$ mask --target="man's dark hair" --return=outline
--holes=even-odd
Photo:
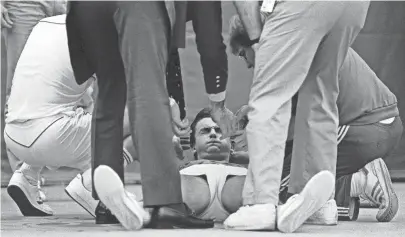
[[[191,128],[190,139],[190,147],[194,147],[195,143],[195,140],[196,126],[199,121],[205,118],[212,118],[210,112],[212,111],[208,108],[203,108],[196,116],[190,127]]]
[[[241,21],[239,16],[237,14],[233,16],[232,16],[229,23],[229,43],[232,53],[232,54],[236,55],[239,53],[238,51],[240,47],[245,47],[249,45],[250,41],[249,37]]]

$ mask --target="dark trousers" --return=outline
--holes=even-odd
[[[72,3],[67,19],[68,35],[74,33],[76,37],[80,37],[82,50],[89,66],[97,75],[98,93],[93,114],[92,133],[92,171],[100,165],[106,165],[112,168],[120,177],[124,182],[123,153],[122,155],[123,139],[123,121],[127,90],[123,64],[119,49],[118,35],[113,17],[117,7],[115,2],[91,2],[81,1]],[[93,187],[93,195],[97,200],[97,195]],[[75,31],[69,31],[69,26],[71,30],[74,26]],[[79,75],[76,71],[74,76],[79,77]],[[71,60],[73,60],[71,52]]]
[[[339,207],[349,207],[352,174],[358,171],[368,163],[379,158],[386,159],[398,144],[402,136],[403,126],[399,116],[395,118],[393,123],[389,124],[375,123],[367,125],[355,126],[351,126],[343,139],[338,145],[338,152],[336,174],[335,201]],[[286,156],[284,162],[282,179],[283,178],[287,177],[290,173],[292,142],[286,144]],[[285,200],[288,195],[280,198],[281,200]],[[285,195],[285,193],[280,195]]]
[[[385,160],[388,157],[398,144],[401,138],[403,130],[402,122],[399,116],[390,124],[375,123],[367,125],[357,126],[351,126],[342,142],[338,146],[338,155],[337,162],[335,199],[338,206],[348,207],[350,199],[350,195],[352,174],[356,172],[370,162],[376,159],[381,158]]]
[[[165,78],[168,59],[170,40],[170,24],[164,2],[134,1],[117,2],[119,9],[115,16],[116,24],[119,34],[121,55],[124,63],[128,89],[127,96],[127,103],[133,141],[140,160],[143,198],[145,206],[155,206],[182,203],[180,176],[175,152],[172,144],[171,115]]]

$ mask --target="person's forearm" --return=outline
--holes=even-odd
[[[247,32],[250,39],[253,40],[260,38],[260,37],[262,30],[262,25],[263,25],[260,12],[260,8],[259,1],[255,1],[249,0],[247,1],[234,1],[234,4],[237,11],[246,31]]]

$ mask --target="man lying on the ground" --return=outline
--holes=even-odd
[[[401,137],[403,128],[399,114],[395,95],[389,90],[356,52],[350,49],[339,74],[339,84],[340,90],[337,102],[339,113],[340,128],[339,126],[337,168],[336,173],[335,201],[331,199],[325,207],[332,207],[333,212],[325,212],[329,215],[322,218],[327,224],[337,224],[336,204],[343,207],[347,207],[351,198],[362,195],[369,200],[379,206],[379,211],[376,216],[377,220],[382,222],[391,221],[395,216],[398,210],[398,199],[393,188],[388,170],[383,160],[389,155],[398,143]],[[230,29],[230,43],[233,53],[244,58],[249,68],[254,66],[254,52],[248,45],[249,39],[238,17],[234,17],[231,21]],[[288,177],[290,161],[289,155],[287,153],[283,175],[286,181]],[[294,119],[291,119],[290,133],[293,134]],[[314,223],[319,222],[319,218],[313,217],[309,221]],[[212,123],[207,129],[212,133]],[[200,174],[205,172],[204,168],[200,168]],[[199,187],[194,190],[201,191]],[[193,135],[198,135],[195,130]],[[237,197],[232,194],[232,198]]]
[[[244,150],[246,146],[241,142],[238,147],[232,147],[230,139],[220,140],[221,132],[218,126],[211,118],[209,109],[205,108],[199,112],[191,126],[190,145],[194,152],[194,160],[182,166],[180,171],[182,180],[183,197],[185,201],[194,212],[202,218],[213,219],[220,221],[225,220],[229,214],[238,210],[242,205],[242,190],[247,170],[244,166],[236,163],[245,164],[248,157]],[[380,210],[389,209],[396,213],[398,208],[397,198],[392,186],[387,169],[383,160],[364,152],[360,157],[364,157],[370,161],[359,170],[353,171],[354,163],[351,167],[343,166],[338,159],[338,169],[347,174],[337,177],[335,199],[340,207],[348,207],[351,198],[363,195],[369,200],[377,204]],[[287,147],[283,170],[282,185],[280,189],[280,201],[285,203],[286,199],[285,193],[288,183],[291,149],[291,142]],[[355,139],[368,138],[363,136],[368,136],[372,134],[354,134],[346,131],[346,136],[342,136],[342,141],[339,146]],[[337,213],[326,218],[329,224],[336,224]],[[386,191],[393,195],[388,203],[387,198],[383,187],[392,189]],[[355,151],[348,150],[343,147],[343,151],[348,152],[356,160]],[[314,216],[308,219],[306,223],[314,223],[318,218]],[[380,184],[382,175],[388,178],[386,183]],[[390,208],[385,205],[395,205]],[[341,153],[338,158],[342,157]],[[383,138],[380,142],[384,142]]]

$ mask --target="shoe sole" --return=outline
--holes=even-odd
[[[47,213],[36,208],[29,200],[24,192],[19,186],[15,185],[10,185],[7,187],[7,191],[9,195],[14,201],[17,205],[21,212],[24,216],[52,216],[52,214]]]
[[[271,228],[268,224],[264,225],[264,224],[262,225],[249,226],[232,227],[224,225],[224,228],[230,230],[234,230],[251,231],[266,230],[271,231],[276,229],[274,224]]]
[[[285,216],[278,220],[278,229],[282,232],[291,233],[298,229],[305,221],[317,211],[321,209],[323,205],[325,205],[332,195],[333,190],[335,186],[335,181],[334,177],[331,172],[327,171],[321,171],[310,179],[300,194],[302,197],[302,201],[295,210],[291,211]],[[280,218],[280,215],[277,216]]]
[[[100,200],[111,212],[127,230],[136,230],[141,229],[143,225],[143,221],[142,210],[138,203],[134,199],[134,202],[125,202],[125,198],[127,198],[122,181],[119,177],[109,166],[101,165],[95,169],[94,174],[94,185]]]
[[[398,211],[399,206],[398,202],[399,204],[398,198],[394,190],[392,183],[387,166],[386,166],[384,161],[380,158],[376,160],[371,164],[374,172],[383,188],[385,193],[388,195],[388,205],[384,211],[380,210],[377,215],[377,220],[380,222],[389,222],[394,218]]]
[[[92,216],[95,218],[95,212],[90,211],[91,208],[85,205],[82,205],[82,202],[85,203],[86,201],[82,199],[80,195],[79,196],[76,192],[70,191],[69,193],[68,188],[65,188],[65,193],[74,201],[79,205]],[[83,202],[78,201],[80,200]]]

